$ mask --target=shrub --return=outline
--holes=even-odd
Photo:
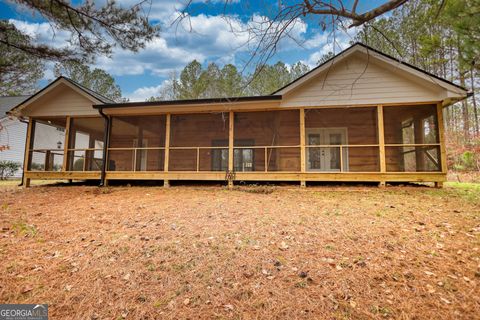
[[[0,180],[5,180],[15,174],[15,172],[21,168],[21,164],[17,162],[12,161],[8,161],[2,160],[4,161],[0,161]]]

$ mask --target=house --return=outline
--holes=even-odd
[[[310,181],[369,181],[384,184],[388,182],[433,182],[440,187],[447,173],[444,134],[443,111],[445,107],[466,98],[468,94],[466,89],[361,44],[357,43],[291,83],[268,96],[234,97],[172,101],[115,103],[63,77],[59,78],[37,93],[11,110],[11,114],[29,119],[25,174],[26,184],[32,179],[96,179],[105,184],[112,180],[164,180],[166,186],[172,180],[227,180],[230,187],[236,181],[298,181],[303,185]],[[48,126],[65,132],[64,141],[52,138],[46,143],[39,143]]]
[[[27,123],[19,121],[17,118],[5,114],[12,108],[28,98],[28,96],[2,96],[0,99],[0,161],[11,161],[23,164],[25,145],[25,141],[27,129]],[[14,173],[13,178],[19,178],[22,176],[22,169],[19,169]]]

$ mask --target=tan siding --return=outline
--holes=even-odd
[[[382,104],[406,102],[417,102],[435,101],[443,99],[441,90],[435,89],[432,85],[420,83],[415,79],[401,71],[377,61],[369,60],[361,54],[356,54],[348,57],[295,89],[291,93],[285,94],[281,106],[286,107],[317,106],[367,104]]]
[[[50,116],[64,116],[68,115],[72,116],[85,115],[98,115],[98,111],[92,108],[92,104],[96,103],[92,101],[68,86],[64,84],[60,84],[27,106],[22,112],[22,114],[33,117]]]

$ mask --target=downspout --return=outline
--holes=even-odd
[[[105,184],[106,169],[107,163],[107,153],[110,136],[110,118],[106,115],[103,112],[103,108],[99,108],[99,113],[105,120],[104,133],[103,154],[103,163],[102,167],[101,176],[100,187],[104,186]]]
[[[26,137],[25,141],[25,145],[24,154],[27,150],[27,146],[28,140],[27,142],[28,132],[28,128],[29,122],[25,120],[21,119],[18,120],[21,122],[27,124]],[[24,159],[24,162],[22,170],[22,174],[21,183],[17,186],[23,186],[24,182],[24,179],[25,165],[29,165],[28,164],[27,162],[26,164]],[[25,155],[24,158],[25,159]]]

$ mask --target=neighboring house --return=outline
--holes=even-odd
[[[25,145],[26,138],[27,124],[18,120],[17,118],[5,114],[12,108],[28,98],[30,96],[6,96],[4,97],[0,97],[0,161],[11,161],[21,163],[23,168]],[[13,177],[17,178],[21,177],[23,169],[19,169],[14,175]]]
[[[303,186],[309,181],[346,181],[397,182],[434,182],[438,185],[445,181],[447,173],[443,123],[443,111],[445,107],[466,98],[468,94],[466,89],[374,50],[362,44],[356,44],[271,95],[264,96],[148,102],[115,103],[61,76],[42,90],[11,110],[11,114],[30,119],[28,139],[29,166],[25,171],[26,185],[32,179],[100,179],[102,184],[112,180],[164,180],[166,186],[172,180],[228,180],[229,187],[236,181],[299,181]],[[38,141],[47,127],[66,131],[65,140],[49,139],[40,145]]]

